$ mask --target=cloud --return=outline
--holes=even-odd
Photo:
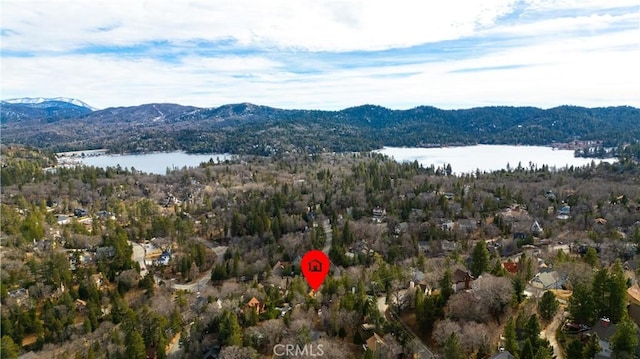
[[[379,104],[394,108],[406,108],[424,104],[453,108],[503,104],[549,107],[565,104],[593,106],[626,104],[640,106],[640,75],[635,69],[640,60],[640,15],[636,1],[547,1],[537,0],[441,1],[316,1],[306,0],[157,2],[153,1],[60,1],[3,1],[1,35],[2,97],[64,96],[77,97],[97,107],[132,105],[151,102],[174,102],[205,107],[245,101],[280,107],[335,109],[367,103]]]
[[[94,45],[128,46],[161,38],[174,44],[197,39],[212,41],[233,39],[242,45],[321,51],[377,50],[395,47],[402,47],[457,38],[470,34],[477,28],[491,25],[498,18],[509,12],[516,0],[483,0],[475,1],[453,0],[438,3],[415,0],[399,0],[392,2],[377,0],[336,1],[306,0],[281,0],[259,1],[254,0],[178,2],[136,1],[132,2],[95,0],[90,2],[69,1],[57,2],[4,1],[3,6],[3,20],[3,28],[16,32],[20,36],[5,36],[2,47],[7,50],[28,50],[63,51]]]

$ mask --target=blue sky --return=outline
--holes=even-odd
[[[1,5],[0,44],[1,98],[73,96],[99,108],[161,102],[210,107],[230,103],[247,102],[283,108],[337,109],[364,104],[377,104],[398,110],[425,104],[443,108],[464,108],[492,105],[521,105],[547,108],[565,104],[588,106],[630,105],[640,107],[640,6],[636,0],[459,0],[437,1],[322,0],[142,1],[3,0]]]

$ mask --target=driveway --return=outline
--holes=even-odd
[[[128,240],[128,244],[132,246],[133,253],[132,254],[132,260],[138,263],[140,267],[141,271],[140,272],[141,277],[144,277],[147,273],[147,269],[145,263],[145,254],[146,252],[143,246],[140,244],[129,241]]]
[[[560,346],[557,340],[556,333],[558,329],[562,324],[564,316],[564,310],[560,309],[556,314],[553,319],[551,323],[541,332],[541,337],[542,337],[548,340],[553,348],[555,359],[564,359],[564,352]]]

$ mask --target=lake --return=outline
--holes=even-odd
[[[425,167],[431,166],[442,167],[451,164],[453,172],[457,174],[475,172],[478,168],[482,171],[490,171],[506,169],[508,163],[514,169],[520,161],[523,167],[528,167],[530,162],[540,167],[545,164],[559,169],[566,166],[582,166],[590,164],[592,159],[574,157],[574,152],[570,150],[555,150],[550,147],[533,146],[487,145],[433,148],[409,148],[385,147],[374,152],[385,154],[400,162],[411,162],[416,160]],[[149,173],[164,175],[167,168],[197,167],[201,162],[207,162],[212,158],[214,162],[230,159],[233,155],[225,154],[188,154],[184,152],[169,152],[129,155],[102,155],[87,157],[74,157],[71,161],[102,168],[119,166],[129,168],[133,167],[137,170]],[[616,159],[607,159],[609,163]],[[595,159],[596,163],[603,161]]]
[[[203,162],[208,162],[211,158],[214,162],[223,161],[232,157],[232,155],[226,154],[188,154],[184,152],[169,152],[165,153],[155,153],[128,155],[104,155],[80,158],[73,158],[73,160],[86,165],[104,168],[109,167],[115,167],[119,165],[123,168],[134,168],[138,171],[155,174],[165,175],[167,168],[174,169],[179,169],[183,167],[196,167]]]
[[[431,148],[410,148],[388,147],[374,151],[391,157],[400,162],[409,162],[418,161],[423,167],[444,167],[449,163],[454,173],[458,174],[475,172],[477,168],[483,171],[492,171],[506,169],[508,164],[512,169],[517,167],[519,162],[526,169],[531,162],[539,167],[545,165],[559,169],[568,166],[582,166],[590,164],[593,159],[597,164],[604,160],[587,158],[575,158],[573,150],[556,150],[550,147],[536,146],[489,145]],[[604,159],[608,162],[613,162],[617,159]]]

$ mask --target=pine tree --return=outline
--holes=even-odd
[[[238,322],[237,317],[233,312],[229,311],[225,311],[220,321],[219,328],[219,338],[222,344],[229,346],[235,345],[240,346],[242,345],[242,334],[240,326]]]
[[[126,357],[134,359],[146,359],[146,350],[144,340],[140,334],[137,330],[133,329],[128,332],[126,336],[126,344],[125,342],[126,350]]]
[[[512,283],[514,291],[514,297],[517,303],[521,303],[524,299],[524,295],[525,285],[521,277],[517,276],[512,279]]]
[[[541,329],[539,321],[536,314],[530,315],[530,317],[525,326],[524,331],[525,338],[527,338],[531,345],[534,350],[539,346],[540,342],[540,333]]]
[[[5,359],[5,358],[12,359],[18,358],[18,355],[20,351],[20,346],[16,345],[12,338],[7,335],[3,335],[1,339],[0,352],[0,358]]]
[[[456,333],[452,332],[450,336],[447,339],[444,344],[443,351],[443,355],[444,359],[461,359],[465,358],[462,347],[460,343]]]
[[[472,255],[470,268],[471,274],[475,277],[479,276],[490,269],[490,259],[488,250],[484,241],[479,241],[475,246]]]
[[[611,339],[612,350],[616,358],[633,358],[638,342],[640,334],[635,325],[626,314],[618,324],[615,332]]]
[[[525,339],[524,343],[520,352],[520,354],[519,359],[532,359],[534,358],[534,354],[533,347],[529,339]]]
[[[586,252],[584,257],[584,261],[588,264],[595,268],[597,268],[599,264],[599,259],[598,255],[596,251],[593,247],[589,247]]]
[[[542,318],[546,320],[550,320],[556,313],[559,307],[559,303],[554,293],[550,291],[545,291],[538,305],[538,310]]]
[[[626,299],[627,291],[626,280],[620,259],[617,259],[613,264],[609,281],[609,302],[610,318],[614,323],[620,321],[626,312]]]
[[[592,297],[593,306],[596,311],[596,317],[610,316],[609,303],[609,275],[607,269],[603,268],[596,272],[593,278],[592,283],[591,297]]]
[[[573,320],[580,323],[592,323],[594,314],[594,307],[589,290],[584,284],[577,283],[574,287],[572,296],[569,300],[568,310]]]
[[[578,339],[573,339],[569,344],[567,348],[566,354],[567,358],[576,359],[581,359],[583,356],[583,346],[582,342]]]
[[[511,316],[504,329],[503,335],[505,339],[504,340],[504,346],[505,350],[509,352],[513,355],[517,357],[519,355],[518,350],[518,344],[515,325],[514,321]]]
[[[443,278],[439,281],[440,291],[440,297],[443,304],[446,303],[450,296],[454,294],[452,274],[449,268],[447,268],[444,273]]]

